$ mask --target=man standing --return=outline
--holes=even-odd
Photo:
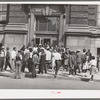
[[[56,79],[58,71],[61,65],[61,54],[60,53],[55,50],[57,49],[54,49],[54,53],[53,54],[55,61],[56,66],[55,67],[55,74],[54,76]]]
[[[28,64],[28,68],[29,72],[32,72],[33,60],[32,62],[33,52],[32,47],[29,47],[29,55]]]
[[[3,45],[0,51],[0,71],[3,71],[4,62],[5,54],[4,47]]]
[[[38,55],[40,56],[39,61],[40,65],[39,66],[39,73],[43,74],[43,68],[45,71],[45,73],[47,73],[46,66],[45,61],[46,63],[46,55],[43,48],[42,50],[41,48],[41,54]]]
[[[82,56],[83,58],[82,54],[80,50],[77,50],[77,61],[78,71],[79,73],[82,72]]]
[[[7,47],[6,50],[6,59],[4,71],[5,69],[6,71],[7,67],[8,65],[9,67],[12,72],[12,68],[10,62],[11,55],[10,54],[9,47]]]
[[[13,47],[13,51],[11,53],[11,60],[12,68],[13,72],[15,68],[15,63],[16,53],[17,55],[16,51],[16,47]]]
[[[46,52],[45,50],[46,56],[46,68],[49,69],[50,68],[51,60],[51,51],[50,53],[49,48],[48,46]]]
[[[88,62],[89,63],[92,57],[92,52],[91,54],[90,49],[88,49],[88,51],[86,53],[87,58]]]

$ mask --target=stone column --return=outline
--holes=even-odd
[[[100,5],[98,5],[97,8],[97,28],[100,28]]]
[[[63,42],[63,36],[64,24],[63,14],[60,15],[60,19],[59,22],[60,20],[59,31],[58,43],[60,46]]]
[[[30,21],[31,23],[30,18],[30,13],[28,16],[28,27],[27,40],[26,45],[28,45],[28,44],[30,41],[29,42],[30,38]]]
[[[31,46],[33,46],[35,41],[34,36],[35,38],[35,19],[36,21],[34,13],[33,14],[32,10],[30,16],[31,14],[30,18],[30,22],[31,20],[30,25],[30,40]]]

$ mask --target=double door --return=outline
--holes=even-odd
[[[47,44],[47,43],[51,44],[51,39],[49,38],[45,39],[47,38],[36,38],[36,43],[37,45],[42,44]]]

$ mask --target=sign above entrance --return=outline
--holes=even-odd
[[[43,12],[43,15],[52,15],[52,8],[51,10],[49,6],[46,6],[44,10],[43,8],[42,14]]]
[[[63,10],[61,5],[32,5],[31,8],[32,12],[36,15],[50,16],[61,16],[59,15],[63,12],[61,11],[65,11]]]

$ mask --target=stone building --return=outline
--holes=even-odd
[[[100,6],[98,5],[68,5],[70,4],[62,5],[50,5],[28,4],[0,4],[0,42],[4,43],[5,47],[7,46],[11,47],[11,48],[15,46],[19,49],[20,48],[24,45],[26,45],[30,43],[33,47],[34,44],[43,44],[48,42],[52,45],[59,45],[64,44],[64,46],[69,48],[72,50],[82,49],[87,48],[85,49],[90,49],[93,54],[95,56],[100,53]]]

